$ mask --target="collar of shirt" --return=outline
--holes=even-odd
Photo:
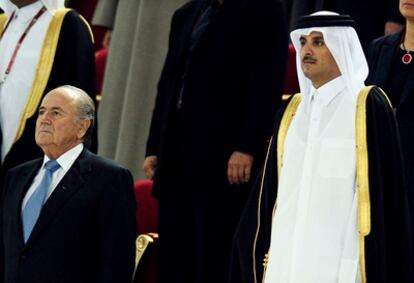
[[[42,8],[43,4],[41,1],[37,1],[33,3],[20,8],[16,7],[15,12],[15,19],[19,19],[19,21],[25,23],[29,23],[40,9]]]
[[[63,154],[56,160],[59,164],[61,168],[57,171],[61,171],[61,170],[65,173],[69,170],[75,161],[81,153],[84,147],[85,146],[81,143],[69,150]],[[42,168],[43,169],[46,162],[50,160],[45,154],[44,158]]]
[[[322,105],[326,107],[327,106],[331,103],[336,96],[345,89],[345,82],[342,76],[340,76],[328,82],[317,89],[315,89],[312,85],[309,97],[309,102],[315,102]]]
[[[57,160],[61,168],[60,168],[53,173],[52,182],[51,186],[47,194],[46,199],[48,199],[53,192],[56,188],[56,187],[63,178],[78,157],[81,153],[84,147],[82,143],[81,143],[63,154]],[[44,156],[42,166],[35,177],[25,196],[23,200],[21,209],[23,210],[31,196],[39,185],[44,174],[45,174],[45,170],[44,166],[47,161],[50,160],[47,156]]]

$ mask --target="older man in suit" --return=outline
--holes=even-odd
[[[49,92],[42,101],[38,114],[35,137],[37,145],[43,150],[45,157],[28,162],[10,170],[6,178],[0,216],[0,283],[29,282],[33,283],[60,282],[131,282],[135,252],[134,243],[136,234],[135,219],[135,206],[133,192],[133,181],[130,172],[113,162],[92,154],[83,145],[88,142],[92,132],[95,114],[94,103],[86,93],[79,89],[69,86],[63,86]]]
[[[5,11],[0,17],[0,125],[2,134],[0,159],[0,187],[8,170],[25,162],[42,156],[42,152],[33,139],[36,120],[36,111],[46,93],[59,86],[69,84],[80,88],[87,92],[91,98],[95,100],[95,61],[92,36],[89,26],[76,11],[64,8],[63,0],[0,0],[0,7]],[[95,153],[97,148],[96,127],[96,122],[91,149]]]

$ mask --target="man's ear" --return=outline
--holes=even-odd
[[[85,135],[87,131],[91,125],[91,120],[87,119],[83,119],[79,121],[79,128],[78,135],[77,135],[79,139],[82,139]]]

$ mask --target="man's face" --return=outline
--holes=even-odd
[[[410,19],[414,19],[414,0],[400,0],[399,4],[399,8],[402,15],[406,18]]]
[[[36,127],[35,139],[38,146],[41,147],[45,154],[54,159],[81,142],[87,128],[83,120],[77,122],[77,116],[76,95],[70,91],[63,89],[56,89],[48,93],[43,100],[39,109]]]
[[[38,0],[10,0],[10,2],[11,2],[15,5],[20,8],[20,7],[24,7],[24,6],[40,1]]]
[[[340,72],[335,60],[326,45],[323,36],[322,32],[312,32],[308,35],[303,35],[300,37],[301,49],[300,53],[301,61],[301,66],[305,76],[311,80],[314,87],[318,88],[336,77],[340,76]]]

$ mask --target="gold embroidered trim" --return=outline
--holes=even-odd
[[[49,79],[53,64],[61,29],[65,15],[71,10],[69,9],[64,8],[56,10],[56,11],[49,25],[43,45],[33,84],[26,106],[21,119],[19,127],[14,142],[20,139],[24,131],[27,120],[35,114],[44,92]]]
[[[260,229],[260,218],[261,202],[263,189],[264,179],[268,161],[268,159],[272,143],[273,137],[271,137],[268,146],[265,161],[263,170],[261,178],[261,182],[259,196],[258,200],[257,219],[257,226],[255,234],[255,237],[253,245],[253,254],[252,252],[253,258],[252,256],[253,264],[253,271],[254,283],[257,283],[256,262],[256,250],[257,240]]]
[[[287,133],[294,116],[295,116],[298,107],[301,101],[302,97],[302,96],[299,92],[297,95],[296,93],[290,102],[282,118],[280,127],[278,133],[277,147],[278,157],[277,155],[278,161],[278,175],[280,178],[281,169],[283,165],[283,160],[284,144]]]
[[[6,14],[0,14],[0,35],[3,32],[4,26],[7,20],[7,18]]]
[[[79,13],[79,15],[81,19],[84,23],[88,29],[91,39],[92,43],[95,43],[93,32],[91,27],[87,20],[81,15]]]
[[[366,119],[366,100],[373,86],[363,87],[358,96],[356,115],[356,139],[357,161],[357,165],[356,169],[357,179],[358,207],[358,223],[359,233],[360,255],[361,283],[366,283],[367,280],[366,275],[365,242],[365,238],[370,232],[371,226],[370,196],[369,192],[368,157]]]
[[[287,131],[299,105],[302,97],[300,93],[297,93],[292,99],[289,103],[283,115],[279,129],[277,135],[278,166],[278,176],[280,176],[280,171],[282,163],[280,158],[283,158],[283,144],[286,137]],[[253,268],[254,282],[257,283],[256,262],[256,248],[257,240],[260,229],[260,216],[262,193],[263,193],[264,179],[268,161],[271,146],[272,144],[273,136],[269,142],[261,180],[260,190],[258,202],[257,219],[258,224],[257,225],[253,247]],[[270,254],[268,252],[263,260],[264,264],[263,265],[264,269],[262,278],[262,282],[264,281],[267,265],[269,258]],[[272,219],[274,217],[277,205],[277,200],[275,203],[272,214]]]

